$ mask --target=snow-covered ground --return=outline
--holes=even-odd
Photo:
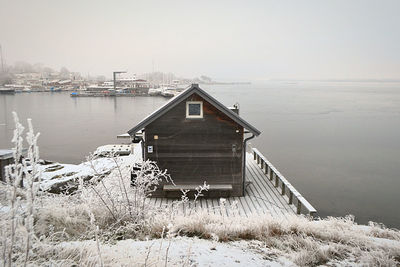
[[[296,262],[302,257],[313,257],[313,252],[308,252],[292,253],[289,251],[285,253],[276,248],[267,247],[265,242],[254,240],[243,240],[231,242],[219,242],[211,240],[200,239],[196,237],[167,237],[163,239],[155,239],[143,241],[130,239],[109,243],[97,245],[96,241],[92,240],[82,241],[62,242],[52,248],[54,252],[63,254],[63,257],[69,256],[71,260],[79,255],[85,255],[85,259],[81,259],[81,263],[87,265],[100,265],[100,261],[106,266],[233,266],[299,266]],[[320,262],[322,266],[365,266],[371,262],[369,258],[360,259],[349,257],[340,258],[344,255],[338,255],[332,259]],[[389,242],[391,247],[400,246],[400,242],[381,238],[371,238],[371,242],[375,242],[378,244]],[[321,265],[316,263],[309,262],[312,265]],[[310,264],[305,263],[300,266],[307,266]],[[325,250],[329,251],[329,246],[326,246]],[[387,266],[384,261],[381,266]]]
[[[185,266],[252,266],[256,267],[260,266],[292,266],[295,264],[283,257],[273,259],[268,256],[268,253],[258,248],[261,242],[251,241],[240,241],[227,243],[223,243],[196,238],[180,237],[175,238],[157,239],[145,241],[129,240],[118,241],[114,244],[108,244],[100,245],[100,251],[101,259],[106,266],[116,265],[121,266],[166,266]],[[71,242],[58,244],[65,250],[73,250],[77,247],[85,247],[93,257],[93,261],[99,260],[97,249],[95,241],[87,241],[83,242]]]

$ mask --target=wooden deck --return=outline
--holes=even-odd
[[[239,215],[248,217],[254,214],[261,215],[268,214],[274,217],[286,217],[290,214],[302,214],[314,215],[316,211],[297,191],[276,169],[257,149],[251,149],[250,153],[246,153],[246,188],[244,197],[230,197],[225,199],[225,208],[220,209],[220,199],[204,198],[199,198],[195,205],[192,200],[181,207],[182,211],[189,210],[188,206],[196,210],[201,209],[207,210],[208,213],[220,214],[226,216],[230,216],[230,213],[239,213]],[[149,203],[156,207],[163,209],[167,205],[172,205],[176,199],[160,198],[149,198]]]

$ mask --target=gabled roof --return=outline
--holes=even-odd
[[[183,100],[195,93],[211,104],[230,118],[237,123],[255,135],[258,136],[261,132],[244,120],[238,115],[225,106],[203,90],[196,84],[192,84],[189,88],[183,91],[159,108],[145,118],[134,127],[127,132],[132,136],[137,132],[157,119],[173,108]]]

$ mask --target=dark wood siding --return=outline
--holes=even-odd
[[[242,154],[243,128],[217,109],[212,105],[203,100],[200,96],[193,94],[162,116],[150,124],[145,129],[145,158],[152,160],[157,162],[160,168],[167,169],[176,184],[186,184],[200,185],[205,181],[209,184],[229,184],[233,186],[233,190],[230,195],[237,196],[242,195]],[[203,101],[203,118],[190,119],[186,117],[186,101]],[[165,192],[158,190],[155,195],[160,196],[165,196]],[[153,146],[153,153],[147,153],[147,146]],[[158,135],[158,139],[153,138]],[[215,197],[219,194],[213,194]]]
[[[14,161],[12,157],[4,159],[0,159],[0,181],[1,181],[5,182],[5,167],[8,165],[13,163]]]

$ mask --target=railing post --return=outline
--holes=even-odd
[[[289,204],[293,204],[293,193],[291,190],[289,193]]]
[[[251,148],[251,153],[253,153],[253,157],[258,166],[261,170],[269,179],[271,184],[273,184],[276,189],[283,196],[288,196],[288,204],[296,206],[296,214],[308,214],[312,216],[316,214],[316,211],[307,200],[304,199],[290,183],[286,180],[284,176],[280,174],[278,170],[256,149]]]
[[[301,214],[301,206],[302,206],[300,201],[299,200],[298,198],[297,200],[297,214]]]

